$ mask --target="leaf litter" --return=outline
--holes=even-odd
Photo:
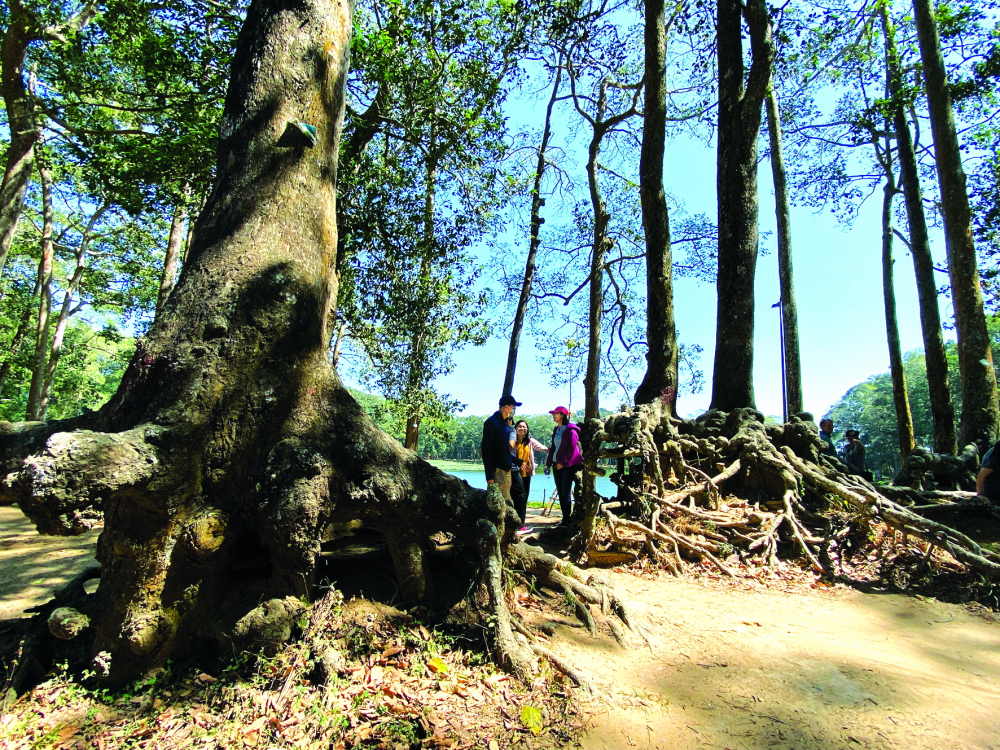
[[[33,747],[46,750],[145,748],[282,748],[338,750],[350,748],[464,750],[468,748],[541,748],[575,746],[586,724],[571,682],[543,662],[531,683],[523,684],[498,671],[482,652],[460,648],[457,640],[392,608],[367,602],[352,608],[352,600],[323,625],[327,637],[351,657],[337,674],[321,685],[303,639],[291,643],[273,658],[227,665],[217,671],[168,665],[115,692],[95,686],[90,680],[61,669],[0,713],[0,749]]]

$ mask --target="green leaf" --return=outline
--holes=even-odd
[[[433,672],[444,675],[447,675],[449,671],[447,664],[439,657],[435,657],[428,661],[428,666]]]
[[[521,723],[530,731],[535,735],[539,735],[544,727],[543,719],[541,711],[537,707],[525,705],[521,711]]]

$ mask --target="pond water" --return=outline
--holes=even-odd
[[[540,472],[532,477],[528,502],[542,502],[548,500],[555,489],[554,478]],[[448,473],[466,481],[473,487],[486,489],[486,479],[484,471],[479,471],[453,471]],[[617,488],[608,477],[596,477],[596,492],[606,498],[617,496]]]

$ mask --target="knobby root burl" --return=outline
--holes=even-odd
[[[784,425],[766,424],[761,413],[745,408],[728,413],[708,412],[691,423],[666,416],[656,402],[588,424],[593,445],[617,445],[594,454],[617,459],[618,467],[611,479],[620,487],[617,501],[598,503],[609,543],[601,545],[598,534],[590,539],[590,560],[596,563],[627,550],[634,556],[645,552],[671,572],[681,575],[693,561],[710,564],[727,576],[736,575],[727,558],[773,566],[778,560],[779,544],[804,560],[818,573],[838,575],[839,551],[848,536],[862,534],[875,519],[949,552],[962,563],[993,576],[1000,572],[1000,557],[957,528],[959,519],[976,510],[975,525],[981,529],[983,516],[1000,517],[1000,512],[969,492],[919,492],[911,488],[879,488],[848,472],[839,459],[819,455],[818,431],[809,414],[794,416]],[[827,511],[832,497],[848,512],[848,522],[835,529]],[[967,456],[952,461],[923,459],[925,465],[967,467]]]

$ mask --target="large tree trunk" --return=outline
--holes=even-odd
[[[640,192],[646,252],[647,310],[647,366],[645,375],[635,394],[635,404],[647,403],[659,398],[664,400],[671,414],[675,413],[678,379],[678,356],[672,294],[672,260],[668,210],[663,184],[663,168],[666,116],[664,0],[646,0],[644,41],[646,77],[643,136],[640,160]]]
[[[41,400],[47,357],[52,299],[52,285],[54,250],[54,211],[52,191],[52,179],[47,167],[41,166],[40,173],[42,188],[43,222],[41,242],[41,255],[36,286],[39,303],[32,371],[26,415],[28,421],[38,420],[41,416]]]
[[[971,226],[971,213],[945,68],[931,0],[913,0],[914,10],[935,149],[935,159],[939,182],[958,343],[959,365],[963,397],[959,439],[961,444],[976,443],[982,456],[996,439],[1000,416],[989,334],[987,330],[975,248]]]
[[[1,487],[45,533],[76,533],[87,526],[86,511],[96,505],[104,509],[105,527],[97,546],[102,578],[90,614],[95,672],[108,681],[120,682],[142,674],[204,637],[260,644],[287,597],[309,597],[323,529],[330,523],[358,520],[386,532],[405,599],[416,602],[430,593],[423,542],[432,531],[446,529],[478,551],[494,614],[488,626],[499,662],[512,671],[526,673],[530,658],[512,636],[501,583],[500,542],[509,516],[496,492],[486,494],[434,469],[379,431],[342,386],[328,362],[328,326],[337,293],[336,170],[351,27],[350,5],[336,0],[256,0],[239,38],[221,131],[216,185],[201,215],[180,281],[125,373],[116,396],[98,413],[59,423],[2,426],[0,444],[6,475]],[[301,121],[318,129],[314,147],[293,124]]]
[[[894,289],[892,248],[893,244],[892,218],[891,213],[893,200],[896,190],[891,162],[891,155],[888,138],[882,156],[883,166],[886,176],[886,182],[884,186],[881,218],[882,224],[882,261],[883,295],[887,343],[889,351],[890,369],[893,387],[893,396],[901,461],[905,461],[914,446],[914,432],[899,336]]]
[[[783,361],[785,392],[785,419],[804,410],[803,404],[797,318],[793,279],[792,251],[790,221],[790,202],[787,186],[779,108],[776,94],[773,85],[768,87],[766,106],[771,155],[771,164],[775,195],[778,251],[781,320],[783,339]]]
[[[717,327],[711,408],[728,412],[736,408],[754,407],[753,371],[754,305],[754,283],[758,244],[757,141],[761,122],[761,108],[770,78],[774,51],[767,5],[764,0],[749,0],[744,8],[739,0],[717,0],[719,87],[719,107],[717,177],[719,245],[717,287]],[[745,15],[750,34],[752,58],[750,71],[745,81],[742,39],[742,22]]]
[[[934,277],[934,269],[924,209],[918,168],[913,142],[902,99],[902,77],[892,26],[884,4],[880,10],[885,42],[894,131],[897,144],[900,166],[900,179],[906,208],[909,233],[909,248],[913,261],[918,297],[934,436],[934,450],[938,453],[956,454],[958,450],[954,410],[950,388],[947,359],[941,326],[937,287]]]
[[[546,221],[541,215],[541,208],[546,204],[541,195],[541,186],[546,164],[547,148],[551,133],[551,115],[558,96],[561,79],[563,63],[561,54],[556,66],[552,92],[547,106],[542,136],[539,147],[533,186],[530,225],[529,245],[521,291],[513,322],[502,394],[510,394],[513,390],[520,338],[527,312],[536,267],[535,262],[538,249],[541,243],[540,236],[541,225]]]

